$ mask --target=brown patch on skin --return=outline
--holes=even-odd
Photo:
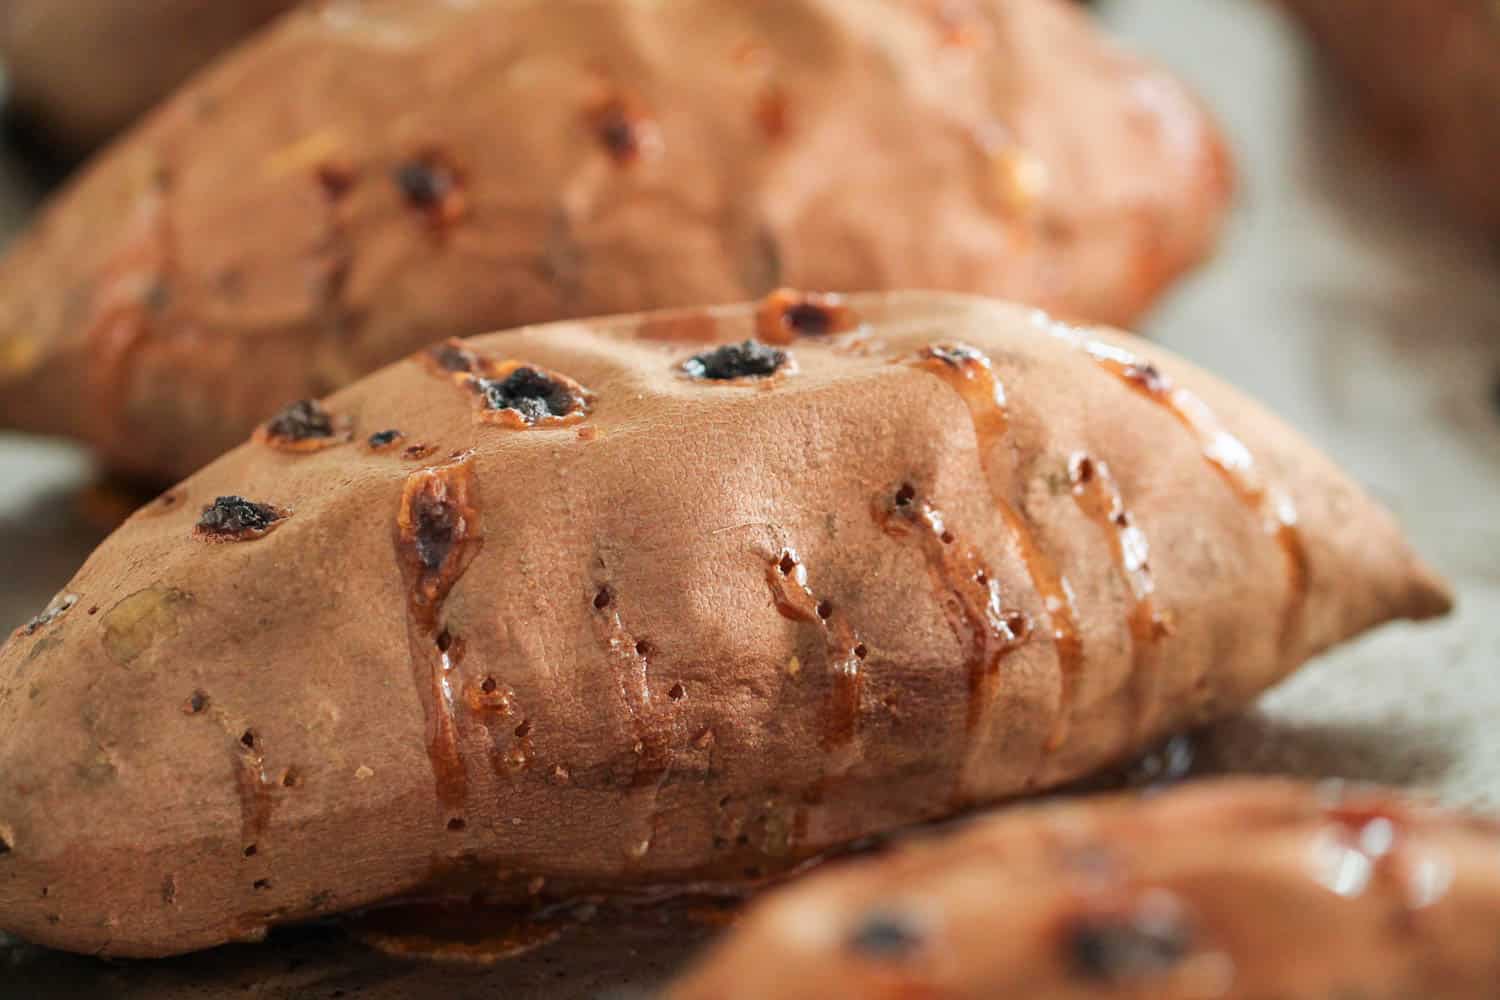
[[[789,99],[784,89],[778,84],[772,82],[766,84],[759,93],[755,101],[753,115],[758,126],[767,139],[774,142],[786,139],[791,131],[791,116]]]
[[[1057,565],[1043,550],[1027,517],[994,488],[999,477],[992,468],[995,455],[1005,451],[1008,424],[1003,387],[996,377],[990,359],[974,347],[961,343],[937,343],[920,350],[912,365],[939,377],[959,395],[970,413],[982,469],[991,490],[991,500],[1016,543],[1034,588],[1042,599],[1057,655],[1061,686],[1058,716],[1047,743],[1047,750],[1057,750],[1067,738],[1071,723],[1071,709],[1083,667],[1084,649],[1071,587]]]
[[[477,420],[518,430],[560,427],[580,422],[589,415],[593,394],[573,379],[554,371],[517,361],[485,363],[485,373],[468,376],[461,381],[474,393]]]
[[[771,293],[760,302],[756,311],[756,334],[767,343],[783,345],[789,344],[804,336],[825,336],[856,330],[860,324],[857,316],[840,295],[829,293],[809,293],[783,288]]]
[[[585,120],[601,146],[618,167],[628,167],[636,164],[644,157],[659,154],[662,144],[659,127],[642,102],[632,96],[615,93],[599,97],[585,112]]]
[[[464,174],[447,155],[437,149],[427,149],[397,166],[391,173],[392,180],[409,206],[422,213],[433,228],[439,230],[455,225],[467,216],[469,210]]]
[[[316,401],[305,399],[290,404],[255,430],[252,441],[282,451],[301,453],[318,451],[347,442],[352,437],[347,418],[337,418]]]
[[[459,750],[459,735],[453,695],[455,662],[451,645],[440,642],[440,616],[448,594],[484,545],[478,478],[470,454],[450,464],[418,470],[407,477],[395,523],[394,542],[406,589],[408,637],[414,681],[426,715],[428,752],[440,807],[459,816],[466,812],[467,776]]]
[[[101,641],[110,659],[120,666],[128,666],[159,640],[175,635],[179,629],[181,616],[192,600],[191,596],[174,588],[158,585],[131,594],[114,605],[100,620],[102,631]]]
[[[211,542],[240,542],[258,540],[275,530],[291,516],[290,511],[277,505],[249,500],[242,497],[229,495],[217,497],[213,503],[205,507],[193,531],[194,537]]]

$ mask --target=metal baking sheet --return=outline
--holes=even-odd
[[[1500,804],[1500,586],[1500,244],[1470,231],[1377,160],[1298,36],[1270,5],[1240,0],[1117,0],[1099,5],[1102,18],[1128,41],[1192,80],[1220,117],[1236,149],[1243,183],[1239,208],[1217,259],[1164,303],[1144,332],[1244,387],[1305,431],[1400,514],[1422,550],[1455,582],[1461,599],[1456,615],[1434,626],[1393,626],[1334,652],[1265,697],[1257,709],[1196,738],[1199,771],[1255,771],[1379,781],[1425,789],[1451,802]],[[363,1000],[637,996],[658,987],[714,932],[711,926],[678,913],[599,917],[524,958],[485,968],[422,963],[376,955],[331,926],[298,930],[259,946],[239,946],[163,963],[108,963],[18,947],[0,948],[0,997],[111,997],[168,1000],[229,995],[263,998],[359,997]],[[78,501],[94,474],[85,455],[68,446],[0,435],[0,624],[19,624],[46,604],[100,537]],[[0,225],[11,234],[23,223],[36,192],[12,163],[0,163]]]

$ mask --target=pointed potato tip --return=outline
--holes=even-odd
[[[1456,594],[1450,583],[1422,559],[1413,558],[1412,576],[1402,608],[1405,617],[1413,621],[1423,621],[1444,617],[1454,610],[1456,603]]]

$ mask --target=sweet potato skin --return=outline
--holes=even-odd
[[[196,70],[278,14],[296,5],[297,0],[130,0],[8,0],[0,9],[0,56],[6,67],[10,101],[31,117],[54,139],[78,152],[94,147],[131,123]]]
[[[433,340],[570,317],[740,301],[785,284],[833,289],[938,288],[1000,295],[1091,320],[1122,322],[1140,313],[1172,278],[1208,253],[1229,196],[1228,154],[1196,100],[1167,75],[1116,49],[1063,0],[1001,0],[939,5],[923,0],[699,0],[670,4],[583,0],[436,4],[411,0],[372,0],[293,14],[185,88],[56,200],[0,269],[0,424],[84,438],[123,471],[174,481],[222,453],[287,400],[324,394]]]
[[[1073,801],[1012,810],[882,857],[835,866],[763,901],[668,995],[673,1000],[832,996],[968,998],[1018,996],[1048,1000],[1118,997],[1316,1000],[1358,996],[1367,1000],[1469,1000],[1492,995],[1500,970],[1494,935],[1500,904],[1500,824],[1402,800],[1394,791],[1305,786],[1278,780],[1234,779],[1191,786],[1148,799]]]
[[[1123,335],[1066,329],[1027,309],[950,295],[913,293],[826,300],[782,296],[751,306],[564,323],[478,338],[395,364],[324,401],[348,442],[309,452],[251,440],[140,511],[96,552],[68,587],[69,608],[20,631],[0,651],[0,821],[12,850],[0,858],[0,926],[56,947],[156,956],[256,935],[268,925],[446,887],[522,896],[542,878],[544,896],[752,882],[867,835],[1071,780],[1183,727],[1236,709],[1318,650],[1391,617],[1437,615],[1449,599],[1385,513],[1285,426],[1207,375]],[[1173,411],[1106,364],[1128,349],[1155,385],[1193,392],[1220,422],[1217,448],[1242,441],[1247,465],[1295,509],[1300,561]],[[470,375],[515,373],[516,363],[577,381],[532,427],[494,419]],[[775,342],[781,365],[770,377],[708,382],[687,376],[689,358],[754,337]],[[1121,558],[1121,519],[1142,535],[1128,550],[1148,555],[1152,629],[1141,628],[1140,565]],[[1118,492],[1125,516],[1100,520],[1090,492],[1106,481]],[[244,541],[200,538],[202,524],[262,532]]]
[[[1420,173],[1467,219],[1493,230],[1500,230],[1500,184],[1495,183],[1500,161],[1500,12],[1490,0],[1279,0],[1304,25],[1362,113],[1367,115],[1374,134],[1396,157]]]

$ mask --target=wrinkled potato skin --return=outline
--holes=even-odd
[[[1093,361],[1072,333],[1023,308],[943,294],[851,296],[851,332],[788,343],[795,369],[752,383],[694,382],[678,366],[710,343],[740,342],[765,326],[752,307],[565,323],[476,338],[470,346],[495,363],[518,360],[573,378],[592,396],[588,415],[522,431],[481,417],[473,394],[425,358],[400,362],[327,399],[327,411],[352,424],[352,442],[305,453],[246,443],[132,517],[67,584],[76,604],[0,649],[0,818],[13,850],[0,858],[0,926],[51,946],[153,956],[256,935],[266,926],[443,885],[515,897],[541,876],[545,895],[752,880],[876,833],[1069,780],[1127,756],[1173,730],[1234,711],[1320,649],[1391,617],[1441,614],[1448,594],[1405,545],[1392,518],[1285,426],[1208,375],[1120,334],[1097,336],[1153,358],[1165,374],[1201,396],[1296,506],[1307,567],[1299,598],[1283,549],[1175,416]],[[1106,530],[1071,493],[1068,468],[1081,453],[1108,467],[1135,524],[1149,542],[1154,604],[1171,633],[1142,639],[1132,629],[1136,602]],[[966,344],[988,356],[1006,401],[1004,434],[984,433],[950,380],[910,361],[932,343]],[[212,543],[193,536],[199,512],[220,495],[240,495],[291,513],[256,541]],[[964,615],[984,572],[1002,610],[1030,626],[977,689],[974,650],[993,636]],[[1067,579],[1082,657],[1067,677],[1059,628],[1033,582],[1040,565]],[[406,540],[424,497],[447,497],[462,512],[426,564]],[[828,623],[778,612],[777,572],[792,550]],[[839,735],[841,687],[831,672],[856,641],[864,647],[850,732]],[[904,492],[908,511],[934,510],[953,539],[889,530]],[[430,452],[418,461],[364,443],[389,428]],[[447,713],[434,678],[442,645],[454,659]]]
[[[0,8],[0,50],[13,102],[40,123],[50,137],[78,151],[89,149],[126,127],[200,67],[280,13],[293,7],[299,0],[7,0]]]
[[[1309,31],[1384,144],[1397,156],[1417,169],[1467,219],[1500,231],[1500,7],[1492,0],[1281,0]]]
[[[1472,1000],[1492,996],[1500,971],[1494,933],[1500,905],[1500,824],[1419,805],[1376,789],[1341,792],[1276,780],[1233,779],[1192,786],[1151,799],[1104,799],[1020,808],[882,857],[838,866],[766,899],[668,995],[671,1000],[733,1000],[773,996],[787,1000],[845,995],[877,999],[918,996],[957,1000],[1011,996],[1050,1000],[1091,1000],[1095,998],[1276,1000]],[[1154,910],[1186,931],[1187,952],[1155,974],[1109,974],[1072,951],[1074,928]],[[860,953],[849,938],[872,913],[906,915],[924,938],[908,955],[883,958]],[[1377,824],[1366,843],[1381,844],[1385,821],[1396,834],[1388,853],[1369,855],[1355,847],[1367,821]],[[1338,859],[1346,859],[1342,895],[1331,888]]]
[[[1196,100],[1167,75],[1112,46],[1082,12],[1059,0],[983,0],[942,6],[923,0],[695,0],[665,4],[602,0],[484,0],[471,4],[370,0],[296,12],[201,76],[97,162],[47,210],[0,270],[0,424],[84,438],[119,470],[170,483],[218,456],[285,401],[324,394],[433,340],[564,318],[753,299],[782,284],[833,289],[936,288],[998,295],[1089,320],[1121,323],[1139,314],[1174,277],[1209,252],[1230,192],[1227,152]],[[415,205],[395,177],[418,161],[437,164],[441,189]]]

